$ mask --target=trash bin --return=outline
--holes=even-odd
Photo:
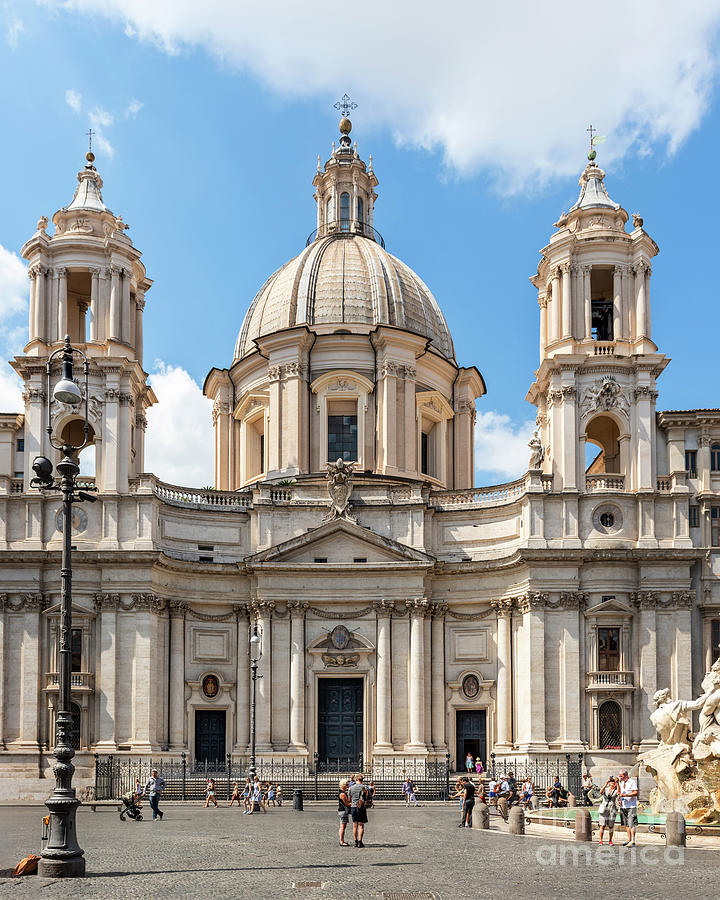
[[[296,810],[303,811],[303,791],[300,789],[294,789],[293,809]]]

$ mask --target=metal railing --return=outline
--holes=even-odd
[[[609,474],[603,473],[601,474],[594,474],[586,475],[586,491],[590,492],[607,491],[624,491],[625,480],[625,476],[621,474]]]
[[[519,789],[523,780],[530,777],[535,789],[535,798],[544,799],[547,789],[553,784],[555,777],[559,777],[565,788],[577,798],[581,798],[583,762],[583,753],[526,757],[504,757],[496,758],[494,751],[491,755],[491,761],[489,773],[499,780],[511,774],[515,777]]]
[[[379,244],[383,248],[385,248],[385,243],[383,238],[379,231],[372,226],[366,223],[362,223],[356,220],[341,221],[337,220],[329,223],[313,230],[308,237],[305,245],[308,246],[318,239],[331,236],[345,235],[349,236],[358,235],[369,238]]]

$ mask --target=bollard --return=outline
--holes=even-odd
[[[524,810],[518,806],[511,807],[509,814],[509,833],[517,835],[524,835],[525,831],[525,819]]]
[[[577,810],[575,817],[575,841],[584,842],[588,842],[592,840],[592,822],[590,812],[585,809]]]
[[[571,793],[568,793],[567,804],[568,808],[575,808],[577,805],[577,801],[575,796]]]
[[[679,812],[668,812],[666,819],[666,825],[665,829],[666,839],[666,846],[682,847],[686,847],[686,824],[683,815]]]
[[[476,804],[473,817],[473,828],[484,830],[489,830],[489,824],[490,812],[488,806],[483,802]]]
[[[303,791],[300,789],[294,789],[293,808],[294,810],[303,811]]]
[[[497,801],[497,807],[498,813],[503,819],[507,824],[508,820],[508,801],[506,797],[500,797]]]

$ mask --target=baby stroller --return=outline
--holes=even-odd
[[[136,799],[137,795],[133,794],[126,794],[120,799],[123,801],[119,811],[120,821],[126,821],[126,816],[137,821],[141,821],[143,818],[140,807]]]

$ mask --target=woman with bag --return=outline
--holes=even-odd
[[[599,822],[600,826],[599,833],[599,843],[603,845],[604,830],[608,828],[609,845],[613,845],[613,832],[617,814],[617,805],[619,797],[618,787],[616,778],[611,776],[607,781],[601,792],[601,801],[598,810]]]
[[[339,784],[338,805],[339,829],[339,842],[340,846],[350,846],[344,839],[346,827],[349,820],[351,807],[351,801],[347,792],[349,784],[348,779],[342,779]]]

